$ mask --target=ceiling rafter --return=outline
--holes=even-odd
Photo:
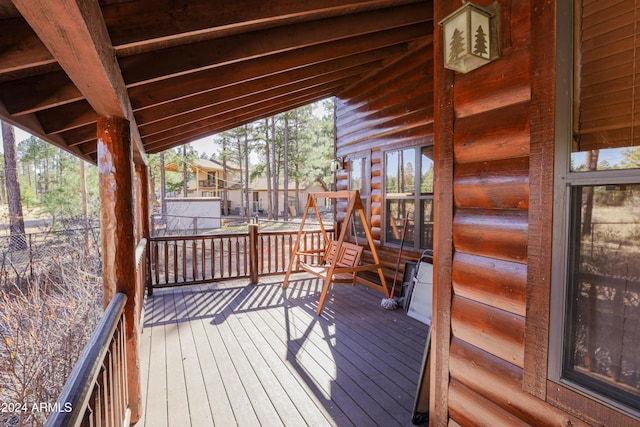
[[[110,30],[111,39],[119,54],[124,55],[199,41],[204,38],[225,37],[231,35],[342,15],[415,3],[419,0],[336,0],[276,1],[262,2],[258,7],[250,0],[223,1],[199,0],[190,0],[188,4],[176,2],[166,2],[160,3],[156,0],[140,0],[106,5],[103,9],[104,18]]]
[[[132,105],[135,110],[169,102],[186,96],[203,92],[215,87],[222,87],[233,83],[239,73],[249,74],[258,77],[258,72],[265,76],[286,70],[293,74],[305,64],[313,64],[317,61],[325,61],[339,56],[331,51],[330,42],[325,46],[304,48],[296,52],[290,52],[290,58],[297,57],[298,66],[291,65],[274,57],[266,57],[248,60],[238,66],[236,74],[227,69],[210,69],[182,76],[174,77],[168,81],[158,81],[142,86],[132,87],[129,91]],[[373,49],[406,42],[406,40],[422,37],[425,31],[420,25],[413,25],[405,28],[384,31],[376,35],[358,36],[343,43],[352,45],[352,55]],[[316,60],[308,59],[313,58],[315,52]],[[324,65],[318,63],[318,68]]]
[[[308,87],[295,91],[280,94],[276,96],[270,96],[255,97],[250,101],[246,101],[241,105],[234,107],[230,105],[224,105],[225,109],[221,109],[215,114],[177,126],[167,128],[149,135],[145,135],[147,143],[151,144],[160,139],[172,138],[182,133],[185,133],[193,129],[199,129],[206,128],[210,125],[219,121],[221,117],[231,117],[242,114],[246,111],[252,111],[265,105],[272,104],[276,105],[287,99],[294,100],[301,97],[314,97],[319,93],[331,93],[339,88],[344,86],[345,80],[325,82],[318,85]]]
[[[392,67],[408,53],[433,48],[432,0],[273,0],[268,2],[207,0],[169,1],[145,0],[0,0],[0,117],[86,160],[96,162],[96,123],[99,116],[117,115],[130,120],[136,162],[140,162],[144,153],[167,149],[329,96],[347,93],[362,80],[384,81],[383,68]]]
[[[32,28],[77,88],[101,117],[120,116],[130,121],[132,131],[131,135],[135,146],[136,160],[145,163],[145,153],[137,128],[122,76],[98,3],[93,1],[69,0],[54,2],[43,0],[12,0],[15,6]],[[51,17],[56,17],[56,23],[52,23]]]
[[[364,36],[423,22],[431,17],[432,13],[417,3],[401,7],[395,14],[390,14],[383,10],[370,11],[359,14],[334,17],[312,22],[307,22],[247,33],[154,51],[138,55],[120,58],[120,64],[125,81],[128,87],[220,66],[274,54],[359,36]]]
[[[181,126],[221,114],[225,111],[230,111],[242,108],[250,108],[256,102],[266,99],[271,99],[291,93],[295,93],[302,90],[314,88],[323,85],[339,83],[343,86],[347,86],[351,82],[356,81],[361,72],[368,68],[365,64],[363,70],[357,69],[348,69],[306,80],[293,82],[277,86],[258,92],[251,92],[233,97],[225,98],[206,107],[186,113],[170,117],[141,127],[141,135],[145,137],[155,133]]]
[[[147,124],[165,118],[206,107],[217,100],[256,92],[296,81],[302,81],[320,75],[332,73],[364,64],[384,59],[396,53],[406,51],[406,46],[398,45],[345,57],[341,57],[306,66],[292,66],[291,70],[287,67],[282,67],[287,62],[279,61],[275,64],[279,68],[273,69],[274,65],[268,63],[268,68],[262,69],[258,66],[250,66],[236,72],[228,72],[222,73],[217,84],[212,90],[199,92],[192,96],[177,99],[172,102],[154,106],[136,111],[139,123]]]

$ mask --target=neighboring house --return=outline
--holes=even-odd
[[[188,198],[199,197],[217,197],[227,202],[227,209],[222,209],[222,215],[238,215],[243,214],[242,208],[245,204],[242,187],[239,176],[241,171],[235,167],[227,166],[227,175],[223,179],[223,167],[220,161],[203,159],[196,159],[188,164],[189,179],[187,183]],[[294,183],[290,183],[288,198],[289,214],[295,216],[303,209],[307,199],[307,195],[312,192],[328,191],[328,186],[317,176],[312,182],[300,184],[299,199],[296,198]],[[268,201],[268,195],[267,178],[260,177],[249,183],[249,215],[261,215],[267,213]],[[283,216],[284,192],[281,182],[278,190],[279,198],[279,216]],[[176,162],[165,165],[165,170],[178,173],[182,172],[182,165]],[[182,197],[182,193],[178,192],[176,197]]]
[[[288,194],[289,215],[294,216],[298,216],[304,208],[309,193],[328,191],[328,187],[320,177],[315,177],[311,182],[305,183],[301,183],[298,196],[296,197],[295,183],[291,182]],[[268,192],[267,179],[262,176],[249,183],[250,193],[251,214],[260,214],[267,213],[268,203]],[[279,210],[278,215],[282,217],[284,206],[284,191],[281,183],[278,189],[278,206]],[[320,207],[326,204],[318,202]]]
[[[239,197],[240,187],[238,180],[239,169],[235,167],[226,166],[226,176],[223,176],[224,170],[222,163],[216,160],[200,159],[196,159],[188,164],[189,179],[187,183],[187,197],[215,197],[220,198],[223,202],[227,200],[227,210],[222,209],[222,214],[227,215],[232,212],[235,206],[239,206],[240,201]],[[165,165],[165,170],[172,172],[182,172],[182,166],[175,162]]]

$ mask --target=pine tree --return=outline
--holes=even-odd
[[[450,44],[450,49],[449,62],[455,61],[464,51],[464,40],[463,33],[465,32],[460,31],[456,28],[453,33]]]
[[[488,56],[486,36],[482,27],[479,25],[475,35],[475,42],[474,49],[473,53],[480,56]]]
[[[5,122],[0,122],[1,124],[3,142],[5,171],[10,224],[10,233],[11,239],[10,248],[18,250],[26,248],[26,241],[21,199],[20,196],[20,187],[18,179],[15,140],[15,134],[12,126]]]

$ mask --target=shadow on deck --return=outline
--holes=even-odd
[[[293,276],[288,289],[281,289],[282,277],[266,278],[260,285],[247,285],[246,279],[173,289],[157,290],[152,298],[146,300],[141,355],[145,414],[138,426],[282,425],[293,426],[309,425],[370,426],[411,425],[411,413],[428,327],[404,314],[403,310],[389,311],[380,308],[381,294],[361,286],[336,285],[330,294],[321,317],[314,315],[322,283],[306,275]]]

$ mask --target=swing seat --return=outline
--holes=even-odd
[[[323,286],[317,309],[315,314],[321,315],[327,295],[332,283],[350,283],[355,286],[356,281],[384,293],[386,299],[390,297],[383,272],[382,265],[379,259],[370,229],[367,222],[364,207],[358,191],[347,191],[310,193],[289,263],[282,287],[286,289],[295,266],[323,280]],[[359,214],[367,238],[368,248],[371,252],[373,263],[360,265],[363,251],[363,247],[345,241],[347,227],[342,227],[339,238],[335,241],[329,241],[315,201],[315,197],[321,197],[337,199],[348,199],[349,203],[346,210],[346,215],[343,221],[347,224],[355,211]],[[306,241],[306,237],[303,233],[305,222],[308,214],[311,210],[315,211],[324,240],[328,245],[323,249],[300,250],[301,241]],[[381,283],[376,283],[357,276],[359,272],[376,271]],[[315,259],[321,258],[318,264],[314,265],[303,262],[301,258],[307,259],[309,257]]]
[[[338,241],[331,241],[325,252],[325,255],[319,265],[310,265],[300,261],[300,268],[324,280],[326,280],[332,265],[335,261],[335,266],[332,272],[330,283],[350,283],[355,286],[355,281],[356,273],[363,251],[363,247],[347,242],[343,242],[339,252],[336,257]]]

